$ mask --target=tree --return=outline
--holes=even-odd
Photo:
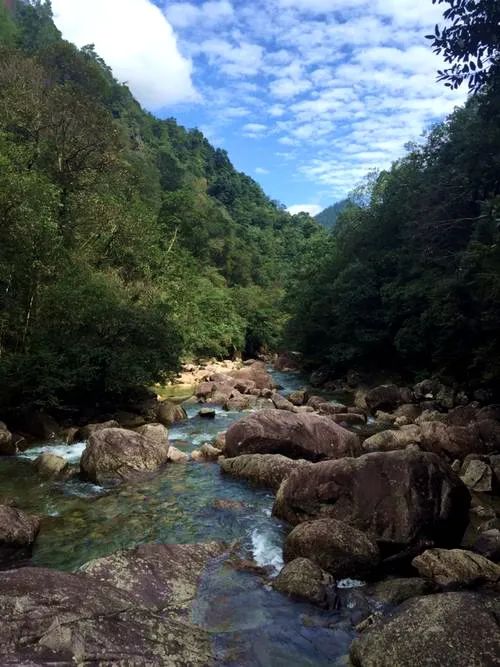
[[[444,12],[443,16],[450,24],[441,28],[436,24],[435,34],[426,36],[432,41],[435,53],[444,55],[444,60],[452,66],[439,72],[439,80],[444,81],[446,86],[456,89],[467,81],[471,91],[476,92],[482,89],[497,76],[500,68],[500,3],[496,0],[433,0],[433,4],[445,3],[450,5]]]

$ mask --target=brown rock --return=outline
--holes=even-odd
[[[30,552],[40,528],[40,521],[37,517],[29,515],[11,506],[4,505],[0,505],[0,567],[10,566],[15,560],[29,556]]]
[[[492,470],[488,464],[478,459],[474,459],[469,461],[461,477],[462,480],[467,487],[474,491],[479,493],[490,492],[492,491]]]
[[[189,462],[189,455],[183,452],[176,447],[170,445],[168,452],[168,460],[173,463],[181,463],[181,464]]]
[[[407,400],[412,398],[410,390],[393,385],[382,385],[369,390],[365,397],[365,401],[368,409],[374,413],[378,410],[390,410],[395,408],[402,404],[411,402],[411,400]]]
[[[363,414],[354,413],[350,412],[351,413],[339,413],[331,416],[336,423],[348,426],[364,426],[366,423],[366,416]]]
[[[496,439],[496,422],[481,421],[467,426],[450,426],[442,422],[424,422],[420,424],[422,434],[421,442],[424,449],[446,456],[453,460],[457,458],[463,459],[470,454],[487,454],[494,451],[498,446]]]
[[[227,431],[225,453],[228,457],[257,453],[282,454],[291,458],[303,458],[314,461],[352,456],[359,452],[359,441],[356,435],[339,426],[327,417],[304,413],[296,414],[279,410],[272,411],[265,410],[249,415],[232,425]]]
[[[328,588],[332,587],[333,583],[333,578],[321,569],[317,564],[306,558],[298,558],[286,564],[272,583],[274,589],[290,597],[307,601],[322,606],[326,605],[328,600]]]
[[[163,424],[155,423],[150,424],[146,424],[136,429],[136,432],[148,439],[154,442],[161,444],[168,444],[168,430]]]
[[[200,449],[200,452],[205,461],[217,461],[222,454],[221,450],[208,443],[204,443]]]
[[[421,431],[419,426],[414,425],[410,425],[401,428],[400,430],[388,430],[377,433],[365,440],[362,446],[366,452],[377,452],[392,451],[406,448],[409,444],[419,444],[421,441]]]
[[[348,411],[347,407],[341,404],[335,403],[324,402],[323,398],[323,402],[318,405],[317,408],[320,414],[325,415],[331,415],[344,414]]]
[[[366,589],[366,594],[387,605],[399,605],[411,598],[428,594],[434,592],[435,588],[430,582],[422,578],[416,577],[406,577],[404,578],[397,578],[389,579],[375,583]]]
[[[473,551],[496,563],[500,560],[500,530],[495,528],[481,533],[477,538],[472,547]]]
[[[500,566],[496,564],[479,554],[461,549],[430,549],[413,559],[412,564],[418,571],[421,576],[443,587],[469,587],[481,583],[495,583],[500,581]]]
[[[167,427],[171,425],[187,419],[187,414],[185,410],[181,405],[177,405],[169,401],[163,401],[158,404],[156,418],[159,423]]]
[[[88,444],[83,453],[80,464],[82,474],[86,479],[99,484],[118,483],[136,478],[142,474],[155,471],[168,461],[169,443],[159,444],[135,432],[116,428],[109,428],[95,432],[90,436]]]
[[[35,460],[34,464],[39,474],[44,477],[51,478],[58,477],[64,474],[68,468],[68,462],[62,457],[48,452],[44,452]]]
[[[406,450],[369,454],[356,458],[346,458],[336,461],[325,461],[307,468],[294,470],[279,489],[274,508],[274,514],[294,524],[311,519],[327,517],[337,519],[373,536],[388,553],[412,546],[429,543],[441,546],[454,546],[459,545],[468,522],[470,496],[466,487],[442,460],[434,454],[419,451]]]
[[[303,523],[294,528],[286,539],[284,547],[284,561],[288,562],[300,557],[307,558],[329,573],[337,580],[349,577],[363,578],[373,574],[379,564],[380,558],[379,550],[375,542],[364,533],[340,521],[332,519],[320,519]]]
[[[309,395],[306,390],[302,389],[303,390],[298,390],[293,392],[288,396],[288,400],[294,405],[298,407],[306,405],[309,399]]]
[[[350,657],[353,667],[439,667],[447,665],[455,667],[490,666],[498,665],[498,657],[500,653],[500,634],[498,630],[498,618],[500,614],[500,601],[498,597],[468,592],[453,592],[410,599],[389,616],[368,630],[352,644]]]
[[[297,412],[297,407],[293,403],[286,399],[278,393],[274,393],[272,397],[271,397],[274,405],[278,410],[282,410],[292,412],[292,413]]]
[[[248,455],[243,455],[233,458],[227,458],[220,461],[221,471],[232,476],[244,479],[256,484],[268,487],[274,490],[278,489],[283,480],[287,478],[294,469],[306,465],[311,465],[307,462],[302,460],[294,460],[278,454],[252,454]]]
[[[98,423],[90,423],[85,426],[80,428],[74,433],[72,442],[80,442],[88,440],[92,434],[108,428],[120,428],[118,422],[114,420],[109,420],[109,421]]]
[[[231,376],[238,381],[245,381],[249,380],[255,383],[255,386],[260,389],[274,389],[274,382],[270,374],[268,373],[266,364],[264,362],[256,361],[255,363],[230,373]]]

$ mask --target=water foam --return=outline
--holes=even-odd
[[[22,458],[25,458],[30,460],[34,460],[43,453],[51,453],[60,456],[70,463],[78,463],[86,446],[86,442],[80,442],[69,445],[61,443],[47,444],[31,448],[18,455]]]
[[[260,532],[258,529],[254,529],[251,536],[253,556],[255,561],[259,566],[266,567],[272,567],[276,573],[282,569],[283,565],[282,550],[281,546],[274,544],[270,535],[264,532]]]

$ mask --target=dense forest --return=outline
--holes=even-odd
[[[277,347],[286,317],[282,305],[283,290],[308,239],[322,232],[309,216],[291,216],[267,197],[252,179],[234,170],[225,151],[214,149],[198,130],[186,130],[171,119],[161,121],[141,109],[125,85],[119,84],[91,45],[80,50],[63,39],[52,21],[50,2],[19,2],[13,16],[0,4],[0,406],[55,405],[63,401],[78,402],[159,380],[178,369],[180,360],[203,356],[227,356]]]
[[[344,210],[349,203],[349,200],[345,199],[347,200],[342,200],[328,207],[315,216],[315,220],[320,224],[327,229],[332,229],[335,225],[340,215]]]
[[[352,194],[349,204],[339,216],[325,248],[323,241],[312,240],[288,295],[293,316],[288,325],[290,341],[310,359],[339,373],[352,369],[369,370],[386,369],[407,377],[433,374],[467,385],[498,389],[500,373],[500,34],[500,5],[491,1],[475,3],[454,2],[445,14],[454,27],[431,36],[436,50],[447,56],[452,67],[438,76],[451,87],[469,82],[472,93],[465,107],[457,109],[448,119],[432,128],[421,145],[416,145],[387,171],[371,176]]]

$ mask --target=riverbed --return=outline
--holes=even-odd
[[[160,473],[143,482],[111,490],[76,480],[57,482],[41,480],[34,469],[33,460],[43,451],[53,451],[73,463],[78,463],[85,443],[67,444],[52,442],[40,444],[15,458],[0,458],[0,498],[13,499],[19,508],[43,516],[42,527],[33,552],[32,564],[70,571],[76,570],[89,560],[144,543],[193,543],[214,540],[237,544],[242,557],[251,559],[276,575],[282,565],[282,546],[287,527],[271,515],[274,495],[268,491],[222,475],[216,463],[170,464]],[[309,605],[296,603],[276,592],[257,574],[238,570],[226,563],[217,563],[205,574],[193,612],[197,622],[212,633],[215,646],[227,656],[226,665],[274,667],[299,667],[343,664],[354,634],[353,626],[356,609],[356,585],[340,590],[342,605],[339,611],[323,611]],[[230,424],[242,416],[242,412],[226,412],[218,408],[213,421],[198,417],[199,405],[187,403],[188,419],[170,429],[169,441],[183,451],[190,452],[228,428]],[[286,393],[304,385],[304,379],[298,373],[274,373],[274,379]]]

